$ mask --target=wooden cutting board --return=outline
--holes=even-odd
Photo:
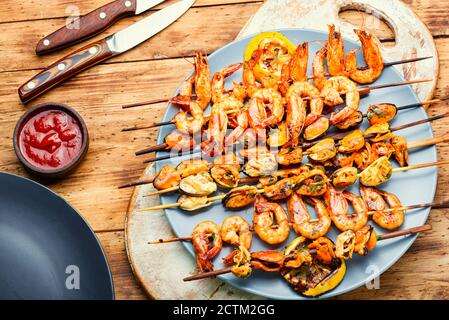
[[[433,82],[416,85],[414,88],[421,100],[427,100],[433,96],[439,69],[438,56],[433,39],[427,28],[409,8],[399,0],[380,1],[360,0],[267,0],[241,31],[238,38],[251,34],[272,29],[287,28],[306,28],[327,31],[327,24],[333,23],[341,30],[344,37],[355,39],[352,25],[341,20],[338,14],[341,10],[354,9],[367,11],[386,21],[395,33],[396,43],[395,47],[382,47],[382,52],[386,60],[393,61],[418,56],[431,56],[435,58],[421,62],[394,67],[408,80],[422,78],[434,78]],[[125,226],[125,239],[128,257],[135,276],[151,299],[261,299],[259,297],[243,292],[215,279],[208,279],[186,283],[181,279],[197,270],[195,261],[180,243],[149,246],[146,242],[157,239],[174,237],[174,235],[163,211],[155,212],[137,212],[137,209],[160,204],[158,197],[144,198],[144,194],[154,191],[152,184],[135,188],[129,206]],[[150,165],[143,174],[142,178],[154,175],[154,165]]]

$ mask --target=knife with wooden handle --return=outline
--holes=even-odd
[[[77,19],[42,39],[38,43],[36,49],[36,54],[41,55],[59,50],[87,39],[92,37],[103,31],[112,25],[117,21],[127,16],[138,15],[166,0],[116,0],[105,5]]]
[[[78,73],[99,63],[113,56],[118,55],[131,49],[163,30],[170,25],[180,17],[194,4],[196,0],[182,0],[157,12],[106,38],[88,45],[78,50],[73,52],[51,65],[29,80],[18,89],[19,96],[22,102],[26,103],[30,101],[53,87]]]

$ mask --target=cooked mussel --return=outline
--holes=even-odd
[[[237,186],[240,180],[240,173],[238,169],[235,165],[228,165],[225,164],[221,165],[215,165],[211,168],[210,173],[214,181],[220,186],[226,188],[233,188]]]
[[[337,151],[334,140],[330,138],[321,141],[316,144],[307,150],[307,153],[310,159],[314,161],[323,162],[333,158],[336,155]]]
[[[207,161],[206,160],[198,159],[190,159],[192,160],[187,160],[182,162],[177,166],[176,170],[181,173],[181,178],[183,178],[200,173],[200,172],[204,172],[209,170],[209,165]]]
[[[274,172],[277,168],[277,163],[275,155],[268,153],[264,153],[262,154],[258,154],[257,156],[250,159],[248,161],[243,168],[244,173],[251,177],[258,177],[266,175],[269,175]]]
[[[179,206],[182,210],[189,211],[195,211],[209,206],[213,203],[209,201],[207,196],[196,197],[185,195],[181,195],[178,199]]]
[[[367,112],[367,117],[368,121],[371,126],[382,123],[389,123],[395,117],[397,113],[397,109],[396,105],[387,103],[371,105],[369,105]]]
[[[396,160],[402,168],[403,167],[408,166],[408,151],[407,142],[405,138],[405,137],[400,136],[396,136],[392,139],[391,140],[391,144],[394,150],[394,156]]]
[[[345,120],[342,122],[335,124],[335,128],[336,127],[340,130],[346,130],[359,126],[363,121],[363,116],[362,112],[358,111],[355,112]]]
[[[354,167],[344,167],[340,169],[339,169],[333,173],[331,180],[332,180],[332,185],[339,189],[344,189],[352,185],[357,181],[358,177],[358,170]]]
[[[211,176],[208,172],[200,172],[200,173],[193,175],[187,177],[182,180],[179,185],[180,191],[185,194],[191,196],[197,196],[197,197],[209,195],[213,193],[217,190],[217,186]]]
[[[365,138],[362,130],[358,129],[347,135],[341,140],[340,140],[339,144],[337,148],[338,152],[345,153],[351,153],[359,150],[364,147],[365,143]]]
[[[181,177],[179,171],[178,171],[173,167],[169,165],[165,165],[167,166],[162,167],[153,182],[153,186],[158,190],[162,190],[177,186],[178,186],[181,180]]]
[[[257,187],[253,186],[243,186],[232,189],[223,199],[222,202],[223,206],[227,208],[234,209],[242,208],[250,204],[254,201],[258,191]]]

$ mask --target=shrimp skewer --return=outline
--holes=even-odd
[[[192,242],[197,258],[197,264],[201,272],[213,271],[212,259],[218,255],[222,248],[222,240],[220,234],[220,229],[215,223],[210,221],[205,221],[207,222],[202,222],[195,227],[192,234]]]
[[[215,160],[212,165],[203,160],[196,159],[183,161],[176,169],[166,170],[171,166],[165,166],[155,176],[151,177],[149,181],[141,181],[140,184],[157,182],[159,191],[144,195],[147,197],[166,193],[178,190],[180,181],[184,178],[206,171],[210,170],[214,181],[224,187],[234,187],[241,183],[249,183],[257,181],[255,178],[239,178],[238,171],[240,167],[239,160],[233,153],[226,155],[224,161],[220,159]],[[259,177],[262,185],[267,185],[274,184],[272,180],[276,181],[280,178],[285,178],[289,176],[302,174],[311,170],[308,166],[301,166],[297,167],[292,167],[275,171],[269,176]],[[301,163],[303,155],[307,155],[316,161],[323,161],[331,158],[329,156],[320,152],[321,148],[327,150],[331,147],[323,142],[322,148],[318,143],[316,147],[303,152],[301,148],[294,149],[289,153],[298,153],[299,161],[290,161],[296,163]],[[449,136],[445,135],[439,137],[407,143],[405,155],[411,149],[424,147],[444,142],[449,141]],[[215,167],[218,173],[224,164],[224,169],[225,177],[221,177],[214,172]],[[162,179],[166,181],[170,180],[177,182],[172,186],[157,181]],[[285,155],[278,153],[278,162],[288,165],[283,158]],[[230,174],[234,174],[233,183],[222,181],[230,179]],[[368,166],[382,155],[379,155],[370,162],[364,164]],[[342,166],[342,170],[348,170],[352,173],[351,168]],[[339,176],[338,169],[333,175]],[[230,167],[236,168],[229,170],[225,168]],[[262,179],[270,181],[266,184]],[[396,149],[393,152],[396,158]]]
[[[385,234],[383,235],[374,235],[375,237],[376,243],[374,243],[374,246],[370,246],[371,251],[375,248],[377,241],[380,241],[399,237],[404,236],[416,234],[422,232],[428,231],[433,228],[429,225],[422,225],[424,226],[415,227]],[[202,273],[187,277],[182,280],[186,282],[208,278],[215,277],[223,274],[232,273],[233,269],[232,267],[228,267],[223,269],[212,271],[213,272]],[[297,258],[297,254],[290,254],[284,257],[283,262],[286,263]],[[308,249],[309,254],[317,254],[318,251],[314,249]],[[282,259],[277,260],[281,261]],[[251,261],[248,262],[251,264]],[[281,254],[280,252],[277,253]]]

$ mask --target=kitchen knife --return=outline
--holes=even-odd
[[[36,48],[36,54],[41,55],[55,51],[90,38],[103,31],[113,24],[117,21],[127,16],[138,15],[166,0],[116,0],[97,9],[75,20],[58,30],[40,40]]]
[[[80,72],[93,66],[107,59],[127,51],[133,48],[166,28],[180,17],[194,4],[196,0],[182,0],[151,15],[114,34],[71,53],[48,67],[28,81],[18,89],[20,99],[25,104],[60,83]]]

